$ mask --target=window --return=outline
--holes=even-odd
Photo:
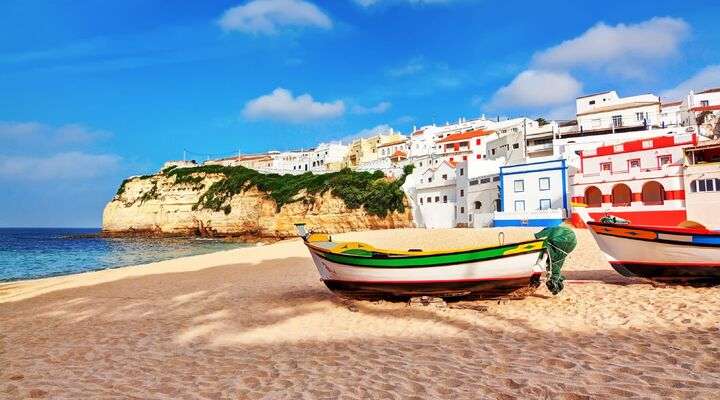
[[[421,198],[423,197],[419,198],[420,204],[423,204],[423,198]]]
[[[481,209],[482,205],[483,204],[479,201],[475,201],[474,204],[474,208],[477,210]]]
[[[514,192],[524,192],[524,181],[522,180],[515,180],[514,183]]]
[[[525,211],[525,204],[524,200],[516,200],[514,203],[514,207],[515,207],[514,211],[519,212]]]
[[[672,160],[672,157],[669,155],[660,155],[662,156],[658,156],[658,167],[661,167],[665,165],[671,164]]]
[[[614,115],[616,116],[612,116],[613,126],[616,127],[622,127],[623,125],[622,116],[620,115]]]
[[[468,159],[466,155],[465,156],[464,155],[462,159],[465,161]]]
[[[638,112],[637,111],[636,116],[637,121],[642,122],[647,120],[648,118],[648,113],[646,112]]]
[[[435,196],[435,202],[438,203],[440,199],[440,197],[439,196]]]
[[[447,195],[444,195],[443,198],[443,203],[447,203],[448,200]]]
[[[481,139],[477,138],[479,139],[476,139],[476,145],[481,145]]]
[[[461,189],[460,192],[460,197],[464,197],[464,189]]]
[[[485,183],[489,183],[491,181],[490,178],[482,178],[480,181],[480,183],[484,184]]]
[[[476,157],[476,159],[481,159],[481,155],[479,154],[477,154]]]
[[[641,167],[641,163],[640,159],[630,159],[632,160],[628,160],[628,168],[630,169],[635,168],[639,168]]]
[[[493,177],[492,181],[494,182],[498,182],[500,180],[499,176],[494,176],[496,177]]]
[[[431,197],[427,197],[427,198],[426,200],[429,205],[431,202]]]
[[[551,200],[549,199],[540,199],[539,205],[539,209],[542,210],[547,210],[551,208]]]
[[[699,192],[720,192],[720,179],[714,178],[716,179],[701,179],[692,181],[690,185],[691,191],[692,193]]]
[[[496,149],[492,149],[491,152],[492,155],[495,155],[496,153]]]
[[[464,170],[462,167],[460,170],[460,175],[463,176],[464,174]]]
[[[603,171],[612,171],[612,163],[610,162],[600,163],[600,170]]]
[[[428,177],[428,183],[431,183],[432,181],[432,177]]]
[[[444,180],[447,180],[447,174],[443,174],[442,177]]]
[[[708,107],[709,105],[709,100],[703,100],[700,102],[700,106],[703,107]]]
[[[539,188],[541,191],[550,190],[550,178],[548,177],[542,177],[540,178],[539,179]]]
[[[591,100],[590,102],[589,100],[589,105],[593,105],[597,102],[595,100]]]
[[[519,143],[514,143],[512,147],[514,148],[512,149],[518,149],[519,147]]]
[[[465,209],[464,207],[460,207],[460,213],[463,214],[465,213]]]

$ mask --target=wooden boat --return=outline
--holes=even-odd
[[[531,293],[539,286],[541,275],[546,269],[547,261],[545,240],[539,239],[490,247],[468,248],[449,251],[424,251],[419,249],[399,250],[380,249],[361,242],[335,242],[328,234],[306,233],[304,226],[299,225],[298,230],[311,254],[322,280],[329,289],[339,295],[356,298],[413,297],[419,296],[452,297],[466,296],[495,298],[507,296],[520,297]]]
[[[582,217],[595,240],[613,268],[622,275],[642,277],[660,281],[693,283],[692,282],[720,281],[720,232],[699,228],[647,226],[634,225],[630,222],[621,224],[616,223],[592,221],[583,208],[578,214]]]

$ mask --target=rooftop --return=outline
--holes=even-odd
[[[474,131],[469,131],[461,133],[452,134],[438,141],[437,143],[445,143],[452,142],[474,138],[488,135],[494,133],[494,131],[480,130],[472,130]]]
[[[720,92],[720,88],[710,88],[712,89],[707,89],[700,92],[697,93],[699,94],[713,93]]]
[[[398,140],[382,144],[377,145],[376,147],[380,148],[381,147],[386,147],[395,145],[402,144],[407,142],[407,139],[400,139],[402,140]]]
[[[619,110],[628,109],[638,107],[649,106],[654,105],[658,105],[661,103],[658,101],[654,102],[633,102],[618,104],[610,106],[600,107],[594,108],[593,110],[582,113],[577,114],[578,116],[595,114],[598,113]]]
[[[596,96],[598,95],[610,93],[613,91],[609,90],[607,91],[594,93],[592,94],[584,95],[576,98],[579,99]]]

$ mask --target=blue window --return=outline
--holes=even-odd
[[[514,183],[514,192],[518,193],[519,192],[524,192],[524,180],[515,180]]]
[[[540,199],[539,208],[541,210],[547,210],[551,208],[551,200],[549,199]]]
[[[514,203],[515,211],[518,212],[525,211],[525,201],[523,200],[516,200]]]
[[[543,177],[539,178],[539,190],[543,191],[548,190],[550,190],[550,178],[548,177]]]

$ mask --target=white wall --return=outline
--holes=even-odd
[[[567,186],[563,184],[563,177],[566,172],[564,168],[564,160],[520,165],[501,168],[501,174],[503,205],[503,211],[512,212],[516,211],[516,201],[523,201],[525,211],[540,210],[540,200],[550,199],[550,209],[564,209],[563,196],[567,191]],[[541,178],[549,179],[549,188],[541,190]],[[523,183],[517,185],[523,191],[516,191],[516,180]]]

